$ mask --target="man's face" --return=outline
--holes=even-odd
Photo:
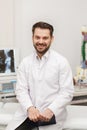
[[[51,30],[47,29],[36,28],[33,35],[32,40],[33,38],[33,44],[37,52],[38,53],[42,55],[45,53],[46,53],[50,46],[52,42],[53,38],[54,37],[50,35],[50,31]]]

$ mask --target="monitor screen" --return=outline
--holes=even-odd
[[[15,50],[13,49],[0,49],[0,74],[12,74],[16,72],[15,67]]]

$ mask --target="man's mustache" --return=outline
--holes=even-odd
[[[36,43],[37,46],[41,45],[42,46],[46,46],[46,44],[44,43]]]

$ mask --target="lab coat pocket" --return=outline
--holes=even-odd
[[[53,82],[58,84],[58,72],[56,68],[56,66],[52,65],[51,66],[46,68],[45,75],[45,79],[47,82],[51,82],[52,83]]]

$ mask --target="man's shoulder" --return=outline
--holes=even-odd
[[[51,54],[52,56],[53,61],[57,64],[55,65],[59,65],[62,69],[63,68],[67,66],[69,67],[70,66],[69,62],[66,57],[65,57],[61,54],[56,51],[52,50]]]
[[[31,54],[23,58],[23,61],[26,61],[32,59],[34,54],[32,52]]]
[[[51,54],[54,58],[55,59],[61,62],[62,61],[66,61],[67,59],[67,58],[58,52],[54,50],[51,50]]]
[[[27,56],[22,59],[21,64],[25,64],[26,65],[30,63],[33,59],[33,53]]]

